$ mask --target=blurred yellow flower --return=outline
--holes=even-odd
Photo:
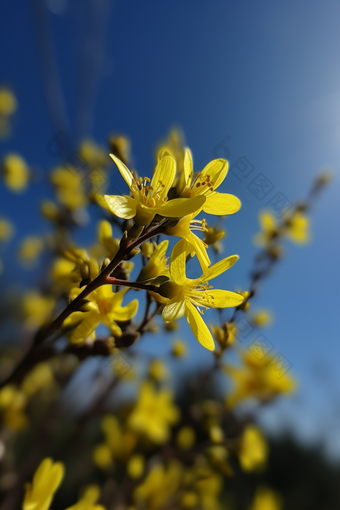
[[[52,370],[50,365],[46,362],[40,362],[27,374],[23,381],[22,386],[22,390],[28,397],[32,396],[40,390],[44,390],[53,388],[57,384]]]
[[[169,439],[170,433],[170,427],[179,421],[179,411],[172,401],[173,397],[171,390],[162,390],[156,391],[152,383],[148,382],[144,382],[141,386],[137,403],[128,419],[128,425],[130,429],[146,436],[154,442],[159,444],[164,443]]]
[[[205,231],[205,236],[203,240],[203,242],[209,246],[212,246],[216,253],[220,253],[223,251],[223,247],[221,241],[225,236],[227,232],[223,229],[218,227],[207,227]]]
[[[135,490],[133,494],[133,498],[137,504],[138,509],[140,506],[149,510],[156,510],[164,508],[165,503],[169,500],[172,495],[176,493],[181,483],[182,467],[179,462],[175,460],[171,460],[167,466],[159,464],[154,465],[150,470],[144,481]]]
[[[193,280],[186,277],[186,257],[189,250],[188,245],[185,241],[180,241],[175,245],[170,258],[170,269],[171,281],[162,285],[159,292],[163,297],[168,298],[162,316],[165,322],[171,322],[180,318],[185,315],[188,322],[194,334],[200,343],[206,348],[210,350],[214,350],[214,342],[211,333],[200,315],[204,312],[200,309],[233,307],[238,305],[243,302],[243,297],[231,291],[219,290],[212,290],[208,283],[209,280],[218,276],[231,267],[237,261],[238,256],[234,255],[222,260],[206,270],[206,272],[199,278]]]
[[[111,451],[109,447],[106,443],[102,443],[97,445],[94,449],[93,454],[93,460],[96,466],[97,466],[102,469],[105,469],[111,465],[113,461],[113,457]]]
[[[78,171],[74,168],[69,168],[57,167],[51,174],[51,181],[55,188],[56,193],[56,197],[59,203],[71,210],[83,207],[87,204],[87,199],[85,193],[83,179],[83,174]]]
[[[114,155],[118,158],[126,165],[129,163],[130,157],[131,144],[129,139],[126,137],[121,135],[119,136],[111,136],[109,139],[109,143],[111,151]]]
[[[262,352],[257,353],[258,357],[252,352],[243,352],[242,355],[243,366],[237,367],[225,366],[224,370],[234,381],[234,388],[227,397],[226,402],[228,407],[233,407],[241,401],[251,398],[259,399],[263,401],[267,401],[280,394],[289,393],[293,392],[296,386],[296,382],[289,374],[284,372],[284,368],[279,357],[269,358],[265,356]]]
[[[296,212],[291,216],[290,216],[286,223],[284,228],[285,230],[285,235],[293,242],[297,244],[306,244],[310,239],[310,232],[309,234],[310,223],[309,218],[301,212]]]
[[[140,178],[139,183],[134,177],[128,168],[117,158],[113,154],[109,154],[116,164],[122,176],[130,189],[132,196],[104,196],[107,204],[112,213],[121,218],[126,219],[130,219],[134,218],[135,222],[140,225],[146,225],[150,224],[156,214],[166,217],[180,218],[196,211],[201,208],[206,199],[202,197],[196,197],[192,199],[179,198],[168,201],[168,193],[173,183],[176,172],[176,165],[174,159],[170,156],[166,155],[159,160],[150,184],[150,178]]]
[[[155,359],[150,362],[148,370],[148,376],[155,380],[159,382],[163,381],[169,377],[169,373],[167,368],[165,364],[159,359]]]
[[[268,447],[265,439],[259,428],[253,425],[250,425],[246,427],[241,436],[238,454],[241,466],[244,471],[253,471],[264,466],[268,455]]]
[[[53,463],[52,459],[46,458],[41,463],[35,473],[32,484],[27,484],[22,510],[49,510],[55,492],[59,486],[64,475],[64,468],[62,463]]]
[[[253,502],[249,510],[282,510],[282,503],[281,499],[277,493],[266,487],[260,487],[257,491]]]
[[[93,140],[87,139],[81,142],[79,149],[79,154],[86,162],[89,166],[94,167],[103,167],[107,166],[108,162],[107,154],[105,149],[96,144]]]
[[[273,315],[270,311],[263,309],[261,310],[253,310],[250,316],[252,323],[254,324],[258,327],[267,327],[272,323],[273,319]]]
[[[134,454],[129,460],[127,466],[127,471],[130,477],[134,479],[138,478],[143,474],[145,462],[143,455],[139,454]]]
[[[69,507],[65,510],[106,510],[103,506],[95,504],[98,500],[100,495],[100,491],[97,485],[89,485],[86,489],[80,499],[76,504]]]
[[[22,306],[23,314],[26,320],[26,325],[29,327],[35,328],[43,325],[51,315],[55,305],[55,299],[49,296],[44,296],[40,294],[36,291],[29,291],[24,294],[22,300]]]
[[[25,413],[25,409],[27,404],[27,399],[24,393],[14,385],[7,384],[0,391],[0,411],[2,412],[4,424],[10,429],[14,431],[19,431],[26,427],[28,423],[28,419]]]
[[[44,247],[44,241],[42,238],[35,236],[26,236],[22,241],[19,250],[19,257],[21,262],[25,265],[29,265],[33,264],[43,251]]]
[[[196,436],[195,432],[193,428],[189,426],[183,426],[185,427],[181,427],[177,434],[176,438],[176,442],[178,447],[183,450],[190,450],[193,446],[194,445],[196,440]]]
[[[14,231],[13,225],[6,219],[4,218],[0,218],[0,242],[9,240],[13,235]]]
[[[116,321],[126,321],[131,319],[137,312],[139,303],[136,299],[132,301],[126,306],[122,306],[122,302],[127,289],[114,293],[111,285],[103,285],[93,292],[87,297],[87,302],[83,307],[83,311],[78,311],[71,314],[64,322],[64,326],[71,329],[69,336],[71,343],[77,343],[85,341],[87,339],[95,340],[95,330],[101,322],[108,327],[113,336],[121,336],[122,332]],[[83,290],[75,287],[71,292],[71,296],[73,299]]]
[[[4,179],[5,184],[11,191],[16,192],[20,192],[24,190],[27,186],[29,179],[30,174],[29,169],[24,159],[20,155],[12,153],[6,156],[3,161],[2,166],[2,171]]]
[[[101,245],[106,248],[106,256],[112,259],[116,254],[119,248],[119,239],[113,238],[112,225],[106,220],[101,220],[98,224],[97,230],[98,232],[98,240]]]
[[[254,236],[254,243],[260,246],[266,246],[276,239],[280,236],[285,236],[293,242],[297,244],[306,244],[310,238],[309,230],[310,224],[308,217],[300,211],[295,211],[292,213],[287,213],[283,222],[280,226],[271,210],[264,210],[259,213],[259,220],[261,231]]]
[[[232,323],[225,323],[221,326],[216,326],[210,325],[211,330],[215,338],[223,350],[228,346],[233,344],[235,340],[237,332],[235,325],[231,322]]]
[[[184,357],[187,353],[187,347],[185,343],[183,341],[179,340],[175,340],[172,345],[172,351],[171,351],[173,356],[180,358],[180,357]],[[175,322],[173,323],[169,323],[172,324],[176,324]]]
[[[7,88],[1,87],[0,88],[0,116],[8,117],[9,116],[13,114],[17,109],[17,101],[15,96],[11,90]]]

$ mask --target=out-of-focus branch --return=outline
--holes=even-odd
[[[67,146],[67,153],[71,153],[73,146],[73,142],[70,133],[70,126],[68,117],[63,93],[60,81],[52,35],[48,12],[47,12],[44,0],[31,0],[32,22],[37,44],[37,50],[41,68],[42,80],[49,117],[54,131],[63,133],[63,139]]]

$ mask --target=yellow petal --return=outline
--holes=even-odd
[[[213,290],[209,290],[205,292],[213,298],[214,307],[219,308],[232,307],[240,305],[244,301],[244,297],[237,293],[231,291],[215,289]]]
[[[179,198],[171,200],[165,203],[161,206],[152,208],[152,211],[164,217],[168,217],[179,218],[195,212],[201,209],[206,200],[204,196],[198,196],[191,198]]]
[[[123,178],[131,190],[131,188],[133,180],[133,178],[132,174],[129,169],[125,166],[125,164],[112,154],[110,154],[110,156],[117,166]]]
[[[187,301],[185,308],[185,312],[186,318],[195,336],[202,346],[209,350],[213,351],[215,348],[214,341],[210,332],[207,326],[202,318],[200,314],[197,310],[194,305]]]
[[[153,263],[158,264],[165,258],[167,249],[169,244],[169,240],[163,240],[157,247],[151,257],[149,263]]]
[[[192,181],[193,173],[193,166],[192,157],[191,153],[189,149],[186,149],[184,159],[184,165],[185,185],[188,187],[190,187]]]
[[[239,210],[241,206],[241,202],[236,196],[229,194],[224,194],[216,192],[212,192],[212,193],[208,195],[205,203],[203,207],[203,211],[208,214],[221,215],[226,215],[235,213]]]
[[[276,230],[277,226],[274,216],[271,211],[263,210],[259,212],[259,221],[261,228],[264,232],[269,233],[273,232]]]
[[[186,239],[192,246],[193,252],[194,250],[196,254],[200,264],[203,271],[204,272],[207,270],[211,263],[208,254],[204,245],[201,239],[197,236],[191,232],[190,231],[188,235],[187,233]]]
[[[151,182],[151,186],[153,189],[153,193],[157,192],[160,199],[165,199],[171,186],[172,186],[176,173],[176,162],[171,156],[167,155],[161,158],[158,162]]]
[[[228,161],[221,159],[216,159],[207,164],[205,168],[201,172],[201,176],[210,175],[211,180],[214,184],[213,186],[214,190],[218,188],[218,186],[222,183],[225,178],[227,174],[228,168]]]
[[[188,248],[188,243],[184,240],[180,240],[174,247],[171,254],[170,259],[170,273],[172,281],[173,281],[179,285],[184,285],[186,281],[186,259]]]
[[[104,195],[104,198],[111,212],[120,218],[127,219],[132,219],[136,214],[136,202],[133,198],[126,196],[114,196]]]
[[[218,262],[211,267],[207,269],[199,280],[201,282],[209,281],[211,279],[215,278],[235,264],[238,259],[238,255],[234,255],[226,258]]]
[[[185,311],[185,300],[184,296],[182,292],[181,292],[169,301],[163,310],[162,315],[164,322],[172,322],[180,318],[184,315]]]
[[[128,305],[122,307],[120,306],[116,306],[113,311],[109,314],[114,320],[125,321],[129,320],[137,313],[139,304],[139,301],[135,299],[135,300],[131,301]]]

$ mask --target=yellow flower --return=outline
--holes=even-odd
[[[143,456],[139,454],[136,454],[131,457],[127,465],[127,471],[130,477],[134,479],[138,478],[143,474],[145,462]]]
[[[161,276],[169,277],[169,269],[167,263],[166,253],[168,246],[169,242],[168,240],[164,240],[156,247],[150,259],[146,265],[142,269],[138,277],[137,281],[148,281],[153,280],[153,282],[151,283],[155,283],[154,280],[155,279]]]
[[[210,325],[213,335],[217,341],[223,349],[230,345],[234,343],[236,337],[237,331],[235,327],[234,323],[225,323],[221,326],[214,326]]]
[[[144,382],[141,387],[137,404],[128,419],[128,425],[130,429],[136,432],[141,433],[156,443],[159,444],[165,443],[169,438],[170,434],[170,426],[176,423],[179,418],[179,411],[172,401],[172,393],[167,390],[161,390],[156,392],[154,386],[149,382]]]
[[[159,359],[155,359],[150,362],[150,364],[148,370],[148,376],[152,379],[159,382],[164,380],[168,378],[169,376],[168,370],[165,364]]]
[[[197,235],[193,233],[194,230],[206,232],[207,228],[207,224],[205,219],[199,220],[194,219],[198,213],[196,212],[186,216],[179,221],[175,227],[168,228],[165,233],[170,236],[177,236],[188,242],[191,246],[191,250],[196,253],[198,259],[203,270],[205,270],[209,267],[211,263],[208,255],[206,250],[207,246]]]
[[[119,248],[119,240],[112,237],[112,227],[110,223],[106,220],[101,220],[98,225],[98,240],[101,245],[106,248],[106,254],[109,258],[113,258],[116,254]]]
[[[29,177],[29,169],[24,159],[20,155],[12,153],[6,156],[3,161],[3,166],[2,168],[4,176],[4,180],[6,185],[11,191],[15,192],[19,192],[23,191],[26,187],[28,183]]]
[[[130,189],[132,196],[104,196],[107,204],[112,213],[121,218],[126,219],[130,219],[134,218],[135,222],[140,225],[149,225],[157,213],[164,217],[179,218],[192,213],[200,209],[205,201],[205,197],[196,197],[192,199],[179,198],[169,201],[167,196],[176,174],[176,167],[174,159],[170,156],[166,155],[160,159],[156,167],[151,183],[149,178],[140,178],[139,183],[134,177],[128,168],[117,158],[113,154],[109,154],[116,164],[122,176]]]
[[[95,331],[100,323],[104,323],[109,329],[113,336],[121,336],[122,332],[116,321],[128,321],[137,313],[139,301],[135,299],[125,306],[122,306],[122,302],[127,289],[114,293],[111,285],[103,285],[91,293],[87,298],[87,302],[83,308],[83,312],[79,311],[72,313],[64,322],[64,326],[72,328],[69,335],[71,343],[78,343],[84,341],[89,338],[95,340]],[[76,288],[72,290],[71,297],[75,298],[82,290]]]
[[[104,149],[99,146],[92,140],[83,140],[80,145],[79,150],[79,154],[86,162],[89,166],[94,167],[102,167],[107,166],[108,162],[106,152]]]
[[[60,463],[53,463],[52,459],[46,458],[40,464],[34,476],[32,484],[28,484],[26,487],[26,491],[23,503],[23,510],[49,510],[54,494],[61,482],[64,475],[64,466]]]
[[[33,290],[27,292],[23,295],[22,304],[23,313],[26,320],[26,325],[29,327],[36,328],[43,325],[51,315],[55,305],[55,301],[52,297],[48,296],[44,296]]]
[[[240,440],[240,445],[238,453],[241,466],[244,471],[252,471],[262,467],[266,461],[268,453],[268,448],[264,437],[260,430],[255,425],[249,425],[244,430]]]
[[[51,173],[51,181],[56,189],[56,196],[59,203],[71,210],[83,207],[87,204],[87,199],[84,193],[83,178],[84,176],[74,168],[68,168],[58,167]]]
[[[259,213],[259,223],[262,231],[255,235],[254,239],[254,243],[260,246],[266,246],[280,236],[285,236],[293,242],[297,244],[306,244],[309,240],[310,236],[309,231],[309,227],[310,223],[308,217],[300,211],[295,211],[291,214],[287,215],[282,225],[279,225],[274,215],[271,211],[264,210]]]
[[[97,466],[102,469],[105,469],[111,465],[113,461],[113,457],[111,451],[109,447],[106,443],[102,443],[97,445],[94,449],[93,454],[93,460],[96,466]]]
[[[233,195],[222,193],[214,191],[223,183],[228,171],[228,161],[221,159],[213,160],[200,172],[193,178],[193,165],[191,153],[188,148],[185,153],[184,163],[185,183],[186,185],[181,197],[188,197],[205,196],[206,200],[201,208],[206,214],[221,215],[228,215],[237,212],[240,208],[241,204],[239,199]]]
[[[11,238],[13,234],[13,230],[14,230],[12,225],[8,220],[4,218],[0,218],[0,242],[2,241],[6,241]]]
[[[310,237],[309,230],[310,223],[308,217],[301,212],[295,212],[287,221],[285,228],[285,233],[288,238],[293,242],[297,244],[305,244],[309,241]]]
[[[40,237],[34,236],[26,236],[21,243],[19,251],[19,257],[21,262],[25,265],[29,265],[33,264],[40,255],[44,248],[44,241]]]
[[[126,461],[126,460],[130,455],[135,446],[137,438],[133,431],[129,430],[121,425],[115,416],[111,415],[107,415],[102,419],[101,426],[102,430],[105,436],[106,444],[109,447],[112,459],[118,459]]]
[[[260,232],[254,236],[254,244],[261,246],[265,246],[274,239],[278,236],[278,225],[272,212],[270,211],[262,210],[259,214],[259,221],[261,229],[261,232]]]
[[[252,505],[249,510],[281,510],[282,506],[282,502],[280,497],[276,493],[270,489],[265,487],[260,487],[257,491]]]
[[[27,403],[27,399],[25,394],[19,389],[14,385],[5,385],[0,391],[0,411],[2,411],[4,424],[11,430],[17,431],[21,430],[27,425],[28,421],[27,417],[24,411]]]
[[[270,325],[272,323],[273,317],[271,312],[267,310],[264,309],[262,310],[253,311],[251,315],[251,321],[258,327],[266,327]]]
[[[173,356],[180,358],[180,357],[184,357],[187,353],[187,347],[185,343],[183,341],[179,340],[175,340],[173,343],[172,347],[172,351],[171,351]],[[175,323],[170,323],[173,324],[177,324]]]
[[[1,87],[0,90],[0,116],[2,116],[7,117],[11,115],[16,111],[17,107],[17,101],[12,91],[6,88]]]
[[[183,450],[190,450],[193,446],[195,444],[196,438],[195,430],[192,427],[188,426],[183,426],[178,432],[176,438],[176,443],[179,448]]]
[[[223,247],[221,242],[220,241],[224,238],[226,234],[225,230],[222,229],[217,227],[207,227],[203,241],[203,242],[209,246],[212,246],[216,253],[220,253],[223,251]]]
[[[106,510],[103,506],[95,504],[101,494],[99,488],[95,485],[91,485],[86,488],[84,493],[80,499],[76,504],[69,507],[65,510]]]
[[[124,164],[128,164],[130,157],[131,144],[129,139],[124,136],[112,136],[109,138],[109,142],[110,148],[112,153],[121,160]]]
[[[29,397],[33,396],[36,393],[41,390],[52,388],[56,383],[53,372],[49,364],[45,362],[39,362],[26,376],[22,384],[22,389],[25,394]]]
[[[164,508],[167,503],[172,500],[171,497],[176,494],[181,484],[183,473],[183,469],[180,463],[176,460],[170,460],[167,466],[157,464],[152,466],[143,483],[136,488],[133,494],[133,497],[137,504],[138,508],[144,508],[150,510],[156,510]]]
[[[286,373],[282,373],[282,368],[278,359],[265,357],[262,352],[259,360],[252,352],[243,352],[242,357],[244,365],[240,367],[234,367],[228,366],[224,367],[225,372],[234,380],[235,386],[234,390],[228,396],[226,402],[228,407],[233,407],[241,401],[254,398],[266,401],[271,399],[277,395],[294,391],[296,385],[295,380]]]
[[[171,322],[185,315],[188,322],[194,334],[200,343],[206,348],[210,350],[214,350],[214,342],[211,334],[201,316],[203,309],[232,307],[237,306],[243,301],[243,297],[231,291],[219,290],[214,290],[209,286],[208,281],[218,276],[231,267],[237,261],[238,256],[234,255],[222,260],[206,270],[206,272],[199,278],[193,280],[186,277],[186,258],[188,250],[188,244],[184,241],[180,241],[175,245],[170,258],[170,273],[171,281],[161,285],[159,293],[167,299],[166,305],[163,311],[162,316],[165,322]]]

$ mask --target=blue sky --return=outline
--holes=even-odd
[[[266,420],[275,429],[281,422],[292,422],[303,438],[315,438],[320,433],[331,436],[330,450],[335,449],[337,437],[334,427],[340,418],[334,403],[340,392],[338,327],[339,249],[339,197],[340,69],[338,64],[340,3],[327,1],[270,1],[210,2],[196,1],[102,2],[109,7],[100,27],[104,42],[104,54],[98,53],[99,72],[80,66],[82,52],[91,31],[92,17],[88,15],[89,0],[58,1],[49,0],[51,22],[62,86],[64,91],[72,136],[91,135],[96,141],[104,143],[109,133],[122,132],[131,137],[135,164],[141,174],[149,174],[153,164],[155,143],[165,136],[172,125],[182,126],[194,156],[195,169],[199,170],[213,157],[215,148],[226,136],[231,165],[244,155],[254,167],[253,177],[262,172],[275,186],[273,193],[280,191],[292,202],[305,196],[315,175],[324,168],[334,169],[335,178],[312,212],[312,240],[309,246],[300,248],[287,243],[287,257],[263,286],[253,306],[271,308],[276,316],[273,326],[263,333],[293,364],[292,371],[300,381],[300,393],[296,399],[278,406]],[[47,172],[55,162],[46,152],[45,145],[55,133],[46,110],[29,2],[4,0],[1,7],[0,36],[1,59],[0,82],[12,85],[18,97],[20,108],[15,124],[14,136],[0,147],[1,155],[14,150],[22,153],[29,163]],[[246,287],[255,249],[249,240],[258,229],[257,215],[263,204],[247,189],[252,177],[241,182],[230,172],[221,190],[236,194],[243,203],[241,211],[228,219],[225,255],[237,253],[241,259],[219,282],[224,288]],[[45,181],[31,186],[30,191],[18,197],[11,194],[0,184],[0,214],[12,217],[17,227],[16,241],[24,234],[46,231],[47,226],[40,218],[38,210],[39,198],[51,194]],[[91,122],[75,122],[76,106],[80,100],[83,81],[87,72],[99,76],[94,82]],[[206,352],[191,337],[189,343],[193,362],[205,362]],[[151,337],[141,343],[140,349],[155,350]],[[161,352],[167,347],[165,339],[156,349]]]

